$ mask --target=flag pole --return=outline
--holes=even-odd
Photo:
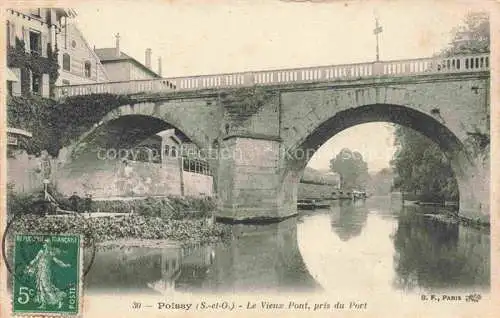
[[[376,60],[378,63],[379,59],[379,34],[377,31],[376,36]],[[378,19],[376,19],[376,29],[378,29]]]
[[[375,19],[375,26],[374,33],[376,36],[376,60],[377,62],[380,60],[379,51],[379,35],[382,31],[382,27],[379,25],[379,21],[377,17]]]

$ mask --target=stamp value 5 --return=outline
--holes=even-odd
[[[14,314],[45,313],[68,315],[78,315],[80,311],[82,270],[81,263],[81,239],[79,235],[48,235],[16,234],[14,249],[14,267],[12,301]]]

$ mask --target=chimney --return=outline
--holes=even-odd
[[[145,66],[150,69],[151,69],[151,56],[152,52],[151,48],[147,48],[145,52]]]
[[[120,57],[121,53],[119,40],[120,38],[120,36],[118,32],[115,36],[116,37],[116,41],[115,52],[116,57]]]
[[[162,61],[161,57],[158,57],[158,75],[162,76]]]

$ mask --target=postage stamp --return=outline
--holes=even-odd
[[[81,235],[49,235],[15,234],[14,254],[12,304],[14,314],[45,314],[76,315],[80,314],[82,273],[81,258]]]

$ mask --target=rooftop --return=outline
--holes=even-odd
[[[102,62],[108,61],[123,60],[133,59],[132,57],[123,52],[120,52],[120,57],[116,56],[115,51],[116,53],[116,48],[112,47],[113,48],[103,48],[95,49],[95,53],[97,54],[101,61]]]
[[[102,64],[104,64],[112,62],[129,61],[135,64],[153,76],[161,79],[161,76],[132,57],[125,53],[121,51],[119,57],[115,53],[117,48],[113,47],[111,48],[103,48],[95,49],[95,52],[99,58]]]

